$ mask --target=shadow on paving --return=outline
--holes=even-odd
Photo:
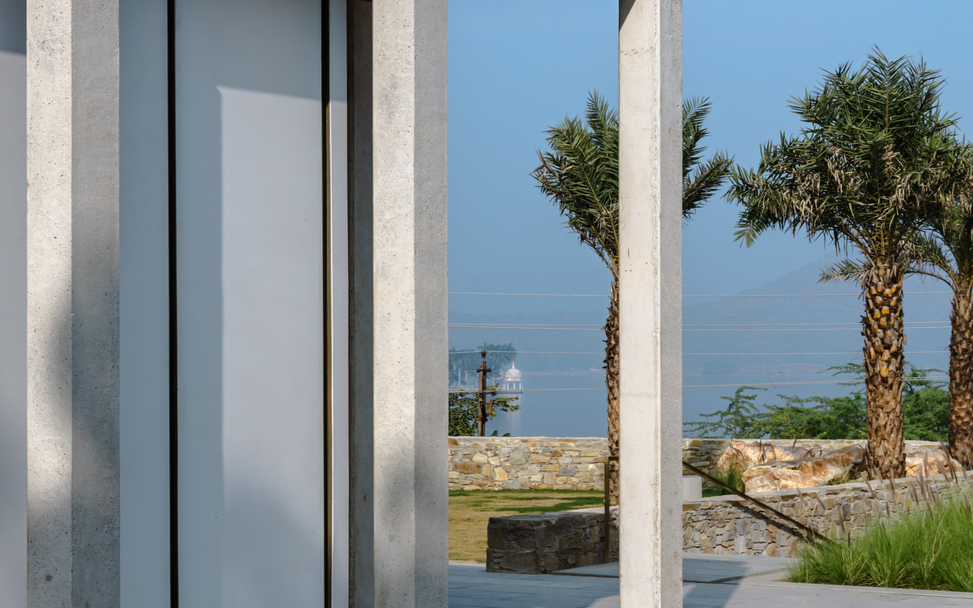
[[[683,557],[683,605],[687,608],[723,608],[728,605],[740,582],[746,577],[758,573],[748,564],[740,561],[720,560],[690,557]]]

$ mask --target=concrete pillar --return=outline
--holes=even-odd
[[[372,87],[373,285],[373,343],[374,537],[373,544],[375,607],[446,608],[448,547],[445,530],[448,517],[447,452],[447,203],[447,0],[385,0],[372,3]]]
[[[348,219],[350,224],[349,241],[350,334],[349,339],[349,414],[350,436],[349,574],[350,604],[351,608],[370,608],[375,605],[374,534],[374,493],[373,356],[373,277],[372,120],[372,2],[368,0],[347,0],[348,31],[347,66],[348,84]]]
[[[620,376],[621,382],[620,525],[620,597],[622,608],[668,608],[682,605],[681,566],[681,461],[681,229],[681,0],[621,0],[619,37],[620,185]]]
[[[28,607],[119,606],[119,153],[118,0],[32,0],[27,7],[27,47],[28,183],[27,236],[28,336],[27,340],[28,456]]]

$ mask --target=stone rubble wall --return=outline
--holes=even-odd
[[[940,500],[973,492],[973,475],[966,480],[960,472],[957,483],[941,475],[928,477],[922,485],[917,478],[898,479],[893,483],[858,483],[753,494],[756,498],[831,539],[860,538],[868,524],[882,519],[895,518]],[[488,527],[487,571],[534,574],[600,563],[603,543],[603,509],[587,509],[567,512],[491,518]],[[723,496],[683,502],[683,550],[689,553],[753,555],[795,557],[803,536],[795,527],[775,514],[737,496]],[[612,508],[612,557],[617,560],[618,512]]]
[[[752,442],[757,440],[723,439],[706,439],[684,438],[682,459],[692,465],[712,475],[716,472],[716,464],[723,452],[733,443],[740,441]],[[825,440],[809,439],[785,440],[762,440],[762,444],[789,447],[793,445],[807,449],[819,450],[825,452],[855,445],[866,448],[866,440]],[[940,447],[939,443],[924,441],[905,441],[905,453],[921,449],[932,449]],[[703,487],[704,491],[716,485],[703,478]],[[684,468],[683,475],[692,475],[692,472]]]
[[[917,478],[898,479],[891,485],[887,482],[857,483],[794,490],[754,493],[755,498],[829,538],[840,539],[862,537],[867,524],[881,519],[896,518],[905,513],[960,493],[973,490],[973,476],[966,480],[960,472],[957,483],[943,475],[929,476],[922,485]],[[691,553],[755,555],[794,557],[803,536],[795,527],[775,514],[737,496],[722,496],[683,502],[683,529],[684,551]]]
[[[607,438],[489,437],[450,437],[449,442],[449,488],[457,490],[498,489],[553,489],[582,490],[603,489],[604,462],[608,454]]]
[[[607,438],[492,437],[450,437],[449,442],[449,488],[454,490],[497,489],[534,489],[603,490],[604,462],[609,453]],[[711,474],[715,471],[716,462],[729,445],[738,440],[724,439],[685,439],[682,443],[682,459]],[[819,449],[826,451],[854,445],[864,445],[865,441],[843,440],[799,440],[795,443],[801,447]],[[906,452],[939,447],[935,442],[906,441]],[[795,442],[791,440],[765,440],[764,443],[790,446]],[[703,479],[703,489],[707,489],[713,484]],[[690,471],[684,469],[684,475],[692,475]]]

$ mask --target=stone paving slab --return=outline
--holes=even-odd
[[[913,608],[973,608],[973,594],[915,590],[901,590],[788,583],[779,581],[789,560],[751,556],[701,556],[684,554],[684,579],[704,582],[684,582],[683,595],[685,608],[742,608],[752,606],[826,606],[830,608],[860,608],[892,605]],[[573,575],[566,574],[530,575],[487,573],[483,565],[449,564],[449,607],[454,608],[619,608],[617,563],[574,569],[585,572]]]
[[[684,555],[683,562],[683,582],[714,583],[774,574],[782,574],[794,560],[786,558],[771,558],[758,556],[710,555],[704,556]],[[552,574],[567,576],[578,576],[619,578],[619,563],[613,562],[558,571]]]

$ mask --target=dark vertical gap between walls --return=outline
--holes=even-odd
[[[167,22],[168,166],[168,258],[169,350],[169,502],[170,608],[179,608],[179,539],[178,516],[178,341],[177,274],[177,220],[176,109],[175,0],[167,0]]]
[[[322,139],[323,151],[324,201],[323,225],[324,237],[323,242],[324,246],[325,320],[325,337],[324,370],[326,387],[325,404],[325,422],[324,469],[326,489],[325,538],[325,607],[332,607],[332,528],[333,524],[332,509],[333,500],[331,467],[332,423],[331,328],[332,295],[330,280],[331,254],[329,223],[332,202],[330,191],[330,61],[330,0],[321,0],[321,41],[323,135]]]

